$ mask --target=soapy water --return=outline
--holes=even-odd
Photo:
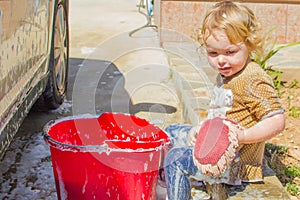
[[[96,51],[96,48],[94,47],[83,47],[80,49],[82,54],[84,55],[88,55]]]
[[[19,137],[14,140],[2,161],[0,163],[0,167],[2,174],[0,178],[0,199],[39,199],[52,200],[57,199],[57,196],[55,187],[49,148],[44,141],[41,133],[37,133],[30,136],[31,137],[25,136]]]
[[[62,105],[61,105],[56,109],[48,111],[52,113],[55,114],[67,114],[71,112],[72,104],[72,102],[70,101],[65,100]]]

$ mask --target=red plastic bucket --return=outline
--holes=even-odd
[[[165,148],[170,142],[168,137],[162,130],[146,121],[135,116],[118,113],[105,113],[99,116],[80,116],[69,118],[65,118],[48,123],[44,129],[44,139],[49,144],[51,153],[53,169],[58,197],[58,199],[90,199],[113,200],[151,200],[156,198],[155,194],[159,165],[160,167],[161,154]]]

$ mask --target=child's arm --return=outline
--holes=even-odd
[[[263,120],[250,128],[242,130],[233,124],[227,121],[223,122],[231,129],[235,132],[236,132],[238,136],[239,144],[247,144],[261,142],[267,140],[271,138],[279,133],[284,130],[285,124],[284,114],[278,114],[271,116]]]

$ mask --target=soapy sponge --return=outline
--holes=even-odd
[[[195,144],[194,151],[194,162],[201,172],[208,175],[218,176],[225,171],[235,157],[238,146],[238,141],[236,133],[232,132],[223,122],[225,119],[218,117],[206,120],[202,125],[199,131],[197,139]]]

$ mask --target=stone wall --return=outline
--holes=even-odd
[[[178,0],[155,0],[154,7],[154,22],[159,26],[161,42],[175,42],[185,37],[191,37],[195,34],[195,30],[200,27],[203,18],[208,8],[212,6],[217,1],[208,1],[192,0],[188,1]],[[277,44],[282,44],[300,41],[300,1],[296,0],[276,1],[277,0],[270,1],[266,0],[258,1],[249,0],[242,2],[253,10],[263,26],[264,30],[268,31],[275,27],[278,27],[272,32],[272,36],[277,39]],[[269,3],[262,3],[267,2]]]

